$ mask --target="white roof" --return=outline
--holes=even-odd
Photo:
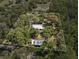
[[[41,24],[32,24],[32,27],[36,29],[44,29],[43,25]]]

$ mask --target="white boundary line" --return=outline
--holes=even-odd
[[[79,59],[79,30],[78,32],[78,59]],[[78,19],[78,31],[79,29],[79,18]],[[79,0],[78,1],[78,11],[79,11]],[[78,12],[78,16],[79,16],[79,12]]]

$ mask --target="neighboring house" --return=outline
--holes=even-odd
[[[32,27],[35,29],[44,29],[43,25],[41,24],[32,24]]]
[[[43,44],[44,40],[42,40],[32,39],[32,45],[34,45],[39,46]]]

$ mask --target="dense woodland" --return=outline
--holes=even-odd
[[[77,3],[78,5],[78,1],[76,0],[51,0],[51,3],[48,12],[58,13],[60,14],[60,18],[62,25],[62,29],[64,30],[64,34],[66,46],[66,52],[56,52],[51,50],[49,53],[46,58],[44,58],[42,57],[47,53],[42,52],[41,54],[41,50],[43,49],[39,49],[38,54],[41,55],[43,56],[38,56],[37,57],[36,59],[77,59],[78,53],[77,55],[78,50],[77,45],[78,47],[78,35],[77,37],[78,33],[77,35],[78,29],[77,31],[78,20],[78,16],[77,11],[78,11],[77,7],[78,9]],[[0,44],[2,44],[6,43],[6,39],[8,41],[10,41],[9,37],[7,37],[13,33],[13,32],[10,31],[14,31],[13,28],[14,30],[16,26],[14,25],[19,22],[20,23],[22,21],[18,21],[19,18],[20,20],[20,16],[22,17],[21,15],[28,13],[26,12],[31,12],[33,8],[36,8],[36,5],[34,4],[39,3],[40,3],[42,1],[42,3],[46,3],[46,0],[40,0],[39,1],[37,0],[0,0]],[[32,51],[30,47],[30,50],[29,48],[25,49],[24,47],[22,48],[13,50],[12,52],[10,51],[4,51],[0,50],[0,59],[22,59],[26,59],[26,56],[25,55],[21,55],[21,56],[17,54],[27,53],[26,54],[26,55],[30,52],[28,51]],[[25,38],[27,38],[23,36],[22,35],[22,33],[20,31],[24,30],[23,29],[17,28],[21,25],[19,23],[17,27],[15,31],[15,32],[19,32],[15,35],[20,36],[24,39]],[[12,41],[14,42],[18,40],[13,39]],[[28,38],[29,33],[26,34],[27,37]],[[19,42],[23,42],[25,41],[20,41],[19,39]],[[21,34],[21,35],[19,35],[17,34]],[[23,56],[22,57],[22,58],[19,57]],[[12,36],[11,39],[13,38]],[[26,28],[27,30],[27,27]],[[3,57],[4,55],[4,58]]]

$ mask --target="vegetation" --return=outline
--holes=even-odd
[[[34,55],[35,54],[34,58],[37,59],[53,59],[51,58],[56,59],[77,59],[78,55],[78,47],[77,49],[78,43],[78,36],[77,31],[78,33],[77,27],[78,23],[76,22],[78,21],[77,8],[78,8],[77,3],[79,1],[75,0],[51,0],[50,7],[49,5],[49,10],[46,12],[51,13],[59,14],[60,18],[58,22],[58,23],[55,22],[59,19],[55,18],[57,17],[52,17],[56,19],[57,19],[56,21],[51,20],[52,19],[47,17],[47,18],[48,19],[51,21],[45,20],[47,19],[43,20],[46,16],[42,15],[44,14],[40,15],[34,14],[36,15],[31,14],[32,10],[33,9],[37,7],[36,4],[39,3],[39,4],[42,3],[46,3],[48,2],[45,2],[49,0],[43,0],[45,1],[40,0],[39,1],[35,0],[13,0],[15,1],[11,0],[0,0],[0,43],[2,44],[4,44],[2,43],[7,44],[7,42],[12,42],[9,44],[17,44],[21,46],[25,46],[17,49],[16,49],[9,51],[11,50],[8,50],[0,49],[0,58],[3,59],[25,59],[27,58],[26,55],[28,56],[31,52],[31,56],[33,52]],[[31,22],[28,22],[33,20],[35,22],[41,22],[39,23],[43,22],[47,24],[44,25],[49,25],[43,29],[43,35],[47,38],[51,40],[44,42],[44,44],[40,47],[35,49],[35,48],[28,46],[30,47],[26,47],[27,43],[31,40],[31,36],[29,36],[35,33],[38,33],[38,31],[34,29],[30,26]],[[52,22],[53,22],[59,27],[60,25],[63,26],[57,29],[63,29],[65,40],[66,47],[66,51],[65,52],[57,51],[54,50],[53,47],[55,48],[56,46],[55,47],[55,42],[53,38],[55,38],[51,35],[55,35],[54,36],[59,32],[55,32],[59,30],[57,30],[52,28]],[[61,42],[59,42],[64,44],[63,39],[63,34],[62,33],[61,37],[62,35]],[[60,22],[61,20],[61,24],[59,24]],[[63,47],[65,46],[61,45],[59,46],[63,46]],[[53,41],[53,45],[52,43]]]

